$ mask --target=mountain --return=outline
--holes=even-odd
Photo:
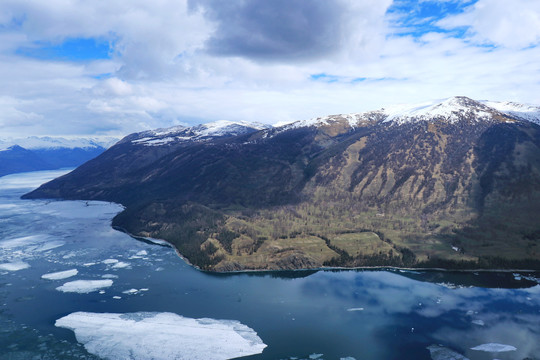
[[[399,106],[362,113],[326,116],[273,128],[242,124],[230,131],[214,124],[190,128],[179,127],[129,135],[99,156],[66,175],[41,186],[24,198],[92,199],[119,202],[127,208],[113,220],[113,225],[137,236],[161,238],[170,242],[192,263],[206,270],[281,269],[316,268],[323,266],[383,266],[473,268],[540,268],[540,127],[533,107],[510,103],[479,102],[465,97],[454,97],[439,102],[408,106]],[[218,127],[225,130],[204,132]]]
[[[20,172],[56,169],[70,167],[75,167],[99,155],[107,148],[114,144],[118,140],[113,138],[93,139],[81,138],[71,139],[48,137],[28,137],[19,139],[8,139],[0,140],[0,176]]]

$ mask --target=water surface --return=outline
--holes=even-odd
[[[0,359],[97,359],[76,340],[73,331],[55,326],[55,321],[74,312],[111,313],[168,312],[191,318],[236,320],[254,330],[267,346],[261,354],[246,357],[250,359],[390,359],[432,359],[428,346],[436,344],[472,360],[540,358],[540,287],[537,274],[433,272],[411,272],[396,270],[362,271],[308,271],[240,274],[230,275],[203,273],[187,265],[171,248],[139,241],[109,227],[112,217],[123,208],[119,205],[105,202],[20,200],[20,196],[48,179],[58,176],[61,172],[47,171],[12,175],[0,178]],[[63,292],[56,289],[71,281],[111,279],[112,285],[89,293]],[[487,352],[471,348],[490,343],[507,345],[516,349],[504,352]],[[41,275],[77,269],[77,275],[64,279],[43,279]]]

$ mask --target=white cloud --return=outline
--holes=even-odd
[[[513,48],[523,48],[540,43],[540,2],[536,0],[480,0],[469,7],[464,13],[452,16],[441,20],[438,24],[444,28],[451,29],[458,27],[468,27],[470,35],[475,42],[491,44]]]
[[[246,56],[213,56],[204,48],[218,25],[204,16],[204,8],[189,10],[186,0],[161,0],[149,3],[145,0],[96,2],[77,0],[5,0],[0,3],[0,67],[0,124],[4,136],[85,134],[120,135],[145,129],[226,119],[272,123],[302,119],[328,114],[370,110],[394,103],[416,102],[462,94],[479,99],[507,100],[540,103],[539,47],[531,46],[540,34],[540,26],[533,27],[540,3],[522,0],[510,10],[506,1],[480,0],[463,14],[450,17],[439,24],[450,29],[459,26],[471,27],[465,40],[442,33],[428,33],[421,37],[395,36],[391,15],[386,12],[392,1],[370,1],[335,0],[345,10],[336,24],[341,35],[334,39],[336,51],[310,59],[295,60],[279,59],[271,62]],[[111,43],[111,58],[76,62],[28,58],[16,53],[17,48],[30,46],[37,41],[60,44],[65,38],[100,38]],[[317,73],[335,76],[336,82],[316,81],[310,78]],[[514,26],[500,32],[497,25],[511,20],[523,27]],[[494,48],[478,46],[487,42],[501,45]],[[520,11],[529,14],[518,21]]]

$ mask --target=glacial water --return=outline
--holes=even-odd
[[[540,274],[485,272],[473,273],[387,270],[369,271],[309,271],[235,274],[231,275],[203,273],[189,266],[169,247],[136,240],[109,227],[112,217],[122,209],[120,205],[103,202],[20,200],[20,196],[42,183],[61,174],[58,170],[10,175],[0,178],[0,359],[96,359],[100,358],[167,359],[217,359],[252,353],[244,359],[354,359],[358,360],[391,359],[469,359],[473,360],[512,359],[540,359]]]

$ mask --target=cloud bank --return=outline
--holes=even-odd
[[[80,0],[5,0],[0,3],[0,122],[3,136],[44,135],[122,135],[151,128],[194,124],[224,119],[273,123],[310,118],[327,114],[363,111],[397,103],[416,102],[459,95],[485,99],[540,103],[540,44],[540,5],[535,0],[424,0],[420,2],[409,0],[314,0],[309,2],[297,0],[262,1],[258,0],[159,0],[151,4],[143,0],[92,2]]]

